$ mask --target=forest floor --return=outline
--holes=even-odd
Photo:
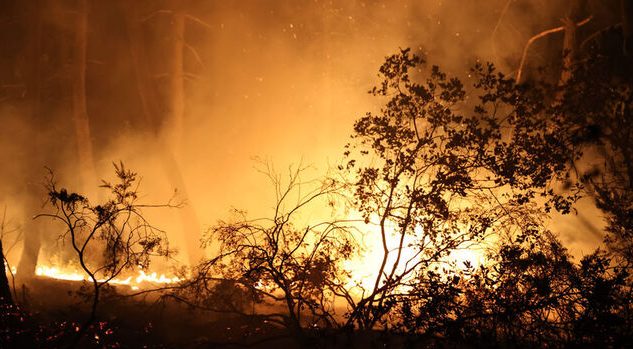
[[[290,348],[294,346],[280,328],[264,321],[240,318],[232,314],[220,314],[198,310],[151,292],[138,296],[129,296],[138,292],[125,285],[116,285],[102,295],[99,305],[96,320],[82,340],[80,348],[195,348],[247,346],[261,348]],[[25,283],[16,280],[15,297],[23,315],[18,322],[7,328],[9,337],[20,333],[29,340],[36,338],[42,348],[55,348],[87,318],[90,312],[91,292],[90,284],[80,281],[61,280],[41,277],[37,277]],[[2,344],[0,339],[0,349],[13,347]]]
[[[299,340],[285,329],[257,317],[247,318],[228,313],[217,313],[201,310],[176,301],[157,292],[148,292],[141,295],[131,296],[139,291],[125,285],[117,285],[102,293],[96,319],[85,333],[76,349],[178,349],[233,348],[291,349],[296,348],[416,348],[428,347],[428,340],[410,342],[411,338],[386,334],[379,331],[362,332],[341,330],[327,331],[317,328],[304,328],[305,337]],[[91,285],[83,281],[62,280],[44,277],[37,277],[24,283],[16,279],[15,297],[19,308],[5,309],[0,317],[0,349],[55,349],[68,347],[82,323],[89,317],[92,291]]]

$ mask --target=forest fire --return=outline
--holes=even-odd
[[[0,348],[67,349],[294,348],[629,348],[633,327],[633,0],[492,0],[480,1],[400,0],[283,0],[199,1],[177,0],[0,0],[0,259],[6,264],[0,276]]]

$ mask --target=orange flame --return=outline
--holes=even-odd
[[[155,272],[149,273],[149,274],[142,270],[139,270],[137,277],[129,276],[124,279],[114,278],[108,282],[112,284],[127,285],[135,290],[144,286],[146,287],[152,284],[167,284],[176,283],[183,280],[177,276],[171,277],[165,276],[165,274],[159,274]],[[46,277],[62,280],[79,281],[92,281],[92,278],[88,277],[76,270],[71,271],[49,266],[42,265],[37,267],[36,271],[36,275]],[[17,273],[16,267],[12,266],[10,269],[11,274],[16,275]],[[5,262],[5,272],[9,272],[9,269]],[[98,282],[105,282],[107,279],[99,279]]]

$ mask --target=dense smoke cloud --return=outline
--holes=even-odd
[[[191,203],[204,227],[226,214],[230,205],[251,210],[256,217],[271,207],[261,199],[271,193],[262,176],[253,170],[253,156],[268,157],[280,167],[302,161],[313,164],[322,173],[338,161],[355,119],[380,105],[366,93],[376,82],[375,75],[385,56],[410,46],[447,71],[466,79],[467,70],[477,59],[494,61],[507,74],[515,74],[524,45],[533,34],[559,25],[567,7],[563,2],[494,0],[490,1],[289,1],[280,1],[190,1],[187,11],[184,63],[186,71],[184,137],[177,154]],[[52,168],[61,182],[80,188],[77,178],[78,167],[71,115],[70,68],[72,60],[73,3],[41,1],[41,43],[38,75],[41,80],[40,103],[35,107],[24,83],[29,61],[29,36],[35,19],[15,1],[4,3],[1,75],[5,82],[0,110],[1,203],[17,221],[30,219],[21,210],[27,188],[37,186],[46,166]],[[87,67],[87,111],[90,121],[97,173],[104,178],[111,172],[111,162],[120,160],[141,174],[143,198],[151,203],[169,198],[175,189],[165,176],[154,141],[157,136],[144,127],[124,17],[125,2],[91,2],[88,18]],[[169,1],[149,1],[141,3],[140,13],[149,52],[146,64],[152,73],[164,111],[168,109],[171,17]],[[174,243],[182,246],[177,212],[149,215],[174,236]],[[604,1],[588,1],[595,14],[594,30],[615,16]],[[547,64],[549,43],[562,38],[553,36],[537,44],[540,55],[530,55],[530,66]],[[577,248],[600,240],[595,236],[575,238]],[[17,24],[13,18],[25,19]],[[18,259],[14,251],[9,258]]]

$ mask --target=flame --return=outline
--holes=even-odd
[[[485,259],[483,251],[481,249],[477,249],[473,247],[467,247],[452,251],[449,257],[452,260],[456,263],[458,267],[465,267],[467,263],[475,269],[482,265]]]
[[[380,225],[374,224],[367,224],[358,228],[367,232],[363,237],[366,250],[363,256],[345,262],[343,266],[357,276],[346,282],[346,286],[353,296],[365,296],[367,291],[373,289],[378,271],[384,257],[382,246]],[[388,221],[385,227],[387,231],[387,242],[389,253],[385,266],[385,270],[390,271],[394,266],[398,253],[400,253],[400,259],[397,272],[401,272],[407,267],[415,263],[420,258],[419,249],[415,246],[421,242],[415,240],[424,235],[421,225],[415,227],[415,234],[408,234],[404,239],[401,251],[398,251],[399,237],[397,225]],[[486,262],[484,246],[473,242],[463,244],[438,261],[440,265],[452,264],[459,270],[465,270],[467,264],[476,269]],[[350,216],[350,220],[359,219],[355,216]],[[414,273],[409,276],[414,278]]]
[[[63,272],[58,269],[54,267],[41,266],[36,269],[36,275],[49,277],[57,279],[79,281],[84,280],[84,276],[76,272],[78,271],[72,272]]]
[[[16,274],[16,267],[12,265],[10,269],[8,265],[5,261],[4,263],[5,269],[5,273],[7,273],[9,272],[14,275]]]
[[[135,278],[136,283],[146,282],[157,283],[175,283],[181,281],[181,279],[177,277],[169,278],[165,277],[165,275],[161,273],[160,277],[157,277],[157,274],[158,273],[154,272],[149,275],[145,274],[145,272],[141,270],[139,272],[139,276]]]
[[[137,277],[129,276],[125,279],[115,278],[107,282],[113,284],[126,285],[130,286],[133,290],[138,290],[139,288],[157,284],[168,284],[180,282],[182,279],[176,276],[170,277],[154,272],[148,274],[144,270],[139,270]],[[86,276],[78,270],[64,270],[60,268],[43,265],[36,267],[36,275],[43,277],[47,277],[61,280],[80,281],[92,281],[92,278]],[[11,274],[16,275],[17,271],[15,265],[10,268]],[[9,272],[9,269],[5,262],[5,272]],[[99,282],[105,282],[107,279],[98,279]]]

